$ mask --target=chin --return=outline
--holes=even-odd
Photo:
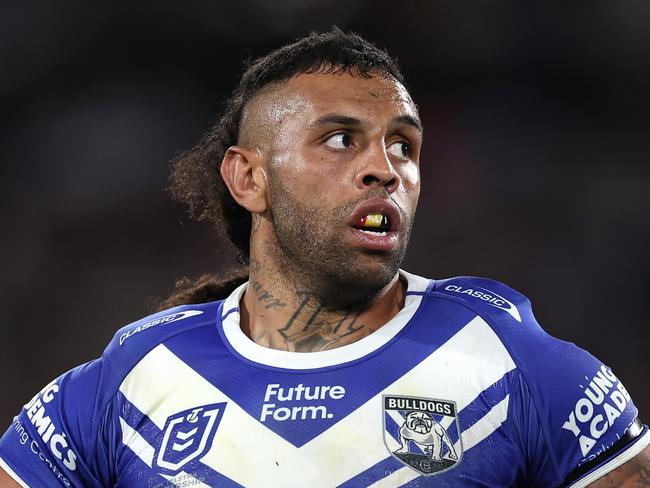
[[[276,247],[272,241],[266,243],[269,255],[275,255],[280,268],[288,275],[292,275],[308,290],[321,298],[323,302],[335,307],[343,307],[365,301],[384,288],[394,279],[405,254],[407,241],[403,240],[398,246],[390,251],[374,251],[353,246],[339,234],[330,234],[318,233],[302,228],[300,230],[275,226]]]
[[[346,301],[352,303],[366,300],[373,295],[390,284],[398,272],[400,262],[388,262],[375,259],[357,259],[348,266],[338,267],[334,270],[328,270],[320,275],[327,283],[326,289],[328,289],[329,301],[341,302]]]

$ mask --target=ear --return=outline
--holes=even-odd
[[[267,208],[267,197],[266,174],[262,162],[261,153],[257,150],[248,149],[238,146],[232,146],[227,150],[222,162],[220,170],[221,175],[232,196],[237,203],[252,213],[263,213]]]

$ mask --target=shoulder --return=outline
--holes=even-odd
[[[424,316],[438,325],[438,330],[443,330],[449,321],[451,331],[463,331],[464,337],[471,333],[473,340],[481,340],[485,345],[485,354],[496,355],[508,363],[512,362],[529,381],[541,371],[536,363],[541,352],[564,356],[568,349],[574,349],[574,345],[551,336],[541,327],[534,316],[530,300],[522,293],[499,281],[487,278],[468,276],[460,276],[450,278],[432,280],[426,291],[421,294],[425,296],[424,306],[428,311]]]
[[[148,353],[171,338],[215,323],[221,301],[198,305],[187,305],[159,312],[127,325],[118,331],[100,358],[79,366],[63,374],[47,385],[31,399],[14,419],[12,426],[0,440],[0,458],[30,486],[51,486],[55,477],[68,486],[106,486],[112,483],[111,463],[107,443],[121,434],[118,416],[124,413],[118,392],[121,384],[131,371]],[[34,464],[32,455],[38,453],[45,462]]]
[[[523,385],[519,392],[512,391],[511,415],[522,425],[529,425],[522,432],[537,432],[546,447],[538,452],[552,452],[550,465],[540,462],[539,472],[556,471],[559,479],[565,479],[578,466],[592,467],[600,465],[605,458],[627,448],[628,444],[621,448],[617,443],[618,439],[628,438],[627,433],[635,429],[638,412],[625,388],[609,367],[589,353],[574,344],[554,337],[545,332],[535,319],[530,301],[525,295],[498,281],[476,277],[456,277],[436,281],[430,292],[432,297],[452,301],[469,309],[490,327],[508,352],[522,377]],[[543,458],[532,453],[531,458]]]
[[[531,302],[526,296],[503,283],[488,278],[463,276],[436,281],[430,293],[439,298],[453,301],[469,309],[487,324],[498,338],[533,389],[538,385],[546,384],[550,387],[556,381],[564,381],[571,376],[577,388],[586,377],[591,378],[605,367],[588,352],[574,344],[548,334],[538,322],[534,314]],[[566,370],[575,372],[572,376]]]
[[[538,322],[535,317],[530,299],[522,293],[499,281],[483,277],[462,276],[440,280],[436,280],[431,291],[432,296],[454,302],[467,309],[484,321],[496,335],[520,368],[531,357],[538,356],[541,350],[551,353],[565,354],[567,346],[573,349],[574,345],[549,335]]]
[[[116,393],[120,385],[135,366],[154,349],[172,338],[180,336],[198,328],[214,325],[220,309],[221,301],[202,304],[180,306],[154,313],[129,324],[118,330],[99,358],[74,368],[60,376],[56,381],[57,387],[66,391],[67,398],[73,402],[84,397],[94,396],[96,410],[103,411]]]
[[[600,368],[601,364],[587,352],[573,344],[552,336],[545,331],[535,318],[530,300],[523,294],[505,284],[495,280],[479,277],[462,276],[436,281],[431,291],[431,295],[441,299],[452,301],[468,309],[487,325],[498,338],[526,380],[533,389],[543,383],[548,383],[556,378],[566,378],[565,368],[570,366],[577,374],[575,380],[584,379],[584,375],[593,376]]]
[[[198,328],[216,325],[216,321],[223,301],[216,301],[200,304],[184,305],[160,311],[131,323],[118,330],[102,355],[102,361],[117,361],[128,370],[151,350],[168,340]]]
[[[201,304],[179,306],[154,313],[129,324],[118,330],[99,358],[68,371],[57,380],[61,388],[66,388],[69,397],[74,398],[77,392],[87,395],[92,391],[96,392],[96,406],[102,411],[117,392],[121,384],[133,368],[146,356],[158,346],[173,338],[197,329],[214,325],[220,309],[221,301]]]

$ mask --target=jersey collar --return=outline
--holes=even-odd
[[[381,348],[400,332],[413,316],[421,303],[423,294],[431,283],[428,279],[400,270],[400,276],[406,279],[408,285],[404,306],[390,321],[371,334],[353,343],[330,350],[314,352],[293,352],[273,349],[258,345],[245,335],[242,331],[239,324],[240,320],[239,305],[249,282],[243,284],[233,291],[229,297],[225,300],[220,319],[224,339],[236,353],[251,362],[272,367],[297,370],[314,369],[338,365],[359,359]]]

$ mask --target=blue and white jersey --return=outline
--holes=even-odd
[[[528,299],[502,284],[488,279],[460,277],[436,282],[402,272],[409,284],[404,308],[382,328],[353,344],[322,352],[298,353],[262,348],[244,335],[239,326],[239,301],[247,285],[240,286],[227,300],[198,305],[186,305],[152,315],[118,331],[102,357],[67,372],[47,386],[24,406],[0,441],[0,464],[21,486],[132,487],[433,487],[584,486],[638,454],[650,442],[649,430],[638,422],[636,409],[622,384],[607,366],[574,345],[548,336],[535,321]]]

